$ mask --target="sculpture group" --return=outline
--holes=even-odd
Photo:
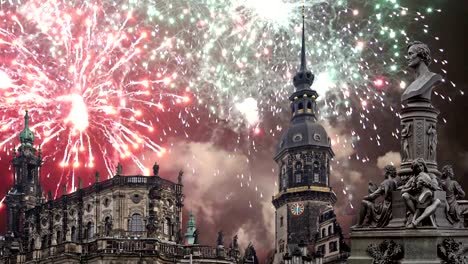
[[[392,165],[384,166],[384,179],[379,185],[369,184],[369,194],[363,197],[357,224],[353,228],[352,237],[361,247],[367,245],[367,255],[373,259],[371,263],[392,263],[404,258],[411,263],[411,261],[432,261],[429,263],[440,263],[424,255],[426,251],[438,252],[438,257],[445,263],[466,263],[446,260],[450,259],[464,259],[458,255],[454,257],[453,252],[460,254],[463,250],[452,250],[452,244],[457,247],[462,247],[462,242],[455,241],[451,236],[456,235],[463,241],[468,242],[468,231],[464,226],[461,207],[458,201],[464,197],[465,193],[457,181],[451,165],[446,165],[439,171],[436,152],[438,143],[437,136],[437,118],[439,111],[432,106],[431,97],[433,88],[442,81],[442,77],[438,74],[429,71],[428,67],[431,61],[430,51],[426,44],[419,42],[412,42],[407,47],[408,66],[415,72],[416,78],[405,90],[401,97],[402,107],[400,114],[401,122],[401,165],[399,169]],[[361,263],[366,257],[355,257],[356,261],[350,263]],[[400,244],[388,239],[389,234],[402,243]],[[413,243],[408,249],[415,252],[410,252],[406,255],[404,248]],[[357,248],[355,255],[362,254],[362,250]],[[353,250],[351,254],[353,260]]]
[[[441,80],[440,75],[430,72],[428,68],[431,60],[429,49],[426,45],[420,42],[413,42],[408,45],[407,50],[408,66],[413,69],[416,74],[416,80],[409,85],[402,95],[403,109],[407,118],[402,121],[401,140],[402,138],[401,151],[402,162],[409,166],[410,170],[397,175],[397,168],[388,164],[384,169],[385,178],[379,186],[370,185],[368,194],[363,198],[358,223],[355,227],[386,227],[392,219],[392,206],[393,192],[399,191],[406,207],[406,228],[429,227],[437,228],[437,220],[434,215],[437,207],[445,207],[447,220],[455,227],[463,227],[460,216],[461,212],[457,200],[463,198],[465,194],[458,182],[454,180],[453,168],[449,165],[443,166],[442,173],[438,173],[437,168],[430,171],[426,162],[435,164],[437,141],[436,116],[432,119],[429,111],[429,118],[425,120],[421,114],[425,107],[433,108],[430,101],[433,87]],[[443,204],[435,195],[436,190],[445,192],[445,200]],[[420,133],[421,126],[426,133]],[[380,196],[382,201],[376,202]]]

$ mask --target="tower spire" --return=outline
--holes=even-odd
[[[24,128],[21,132],[19,136],[21,144],[28,145],[32,145],[34,141],[34,136],[33,132],[29,129],[29,119],[28,110],[25,110],[24,121]]]
[[[305,6],[303,3],[302,12],[302,33],[301,48],[300,69],[296,74],[293,79],[293,83],[296,88],[296,90],[299,90],[310,89],[314,79],[314,75],[307,69],[305,41]]]
[[[301,58],[301,66],[300,71],[303,72],[307,71],[306,61],[305,48],[305,6],[303,3],[302,10],[302,39]]]

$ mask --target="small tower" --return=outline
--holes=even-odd
[[[323,127],[317,123],[317,109],[316,100],[319,94],[311,88],[315,76],[306,68],[304,14],[303,9],[303,17],[301,59],[300,69],[293,78],[295,90],[290,97],[292,115],[290,124],[280,139],[274,159],[279,166],[278,185],[278,191],[272,201],[276,210],[275,215],[276,239],[275,264],[282,262],[284,257],[290,255],[300,246],[313,247],[318,229],[318,222],[320,213],[327,205],[334,204],[336,200],[336,196],[331,189],[329,181],[330,163],[334,155],[331,146],[331,141]]]
[[[14,151],[14,156],[12,161],[13,169],[14,183],[13,187],[6,196],[7,213],[7,234],[17,238],[24,234],[24,212],[28,209],[34,208],[39,203],[42,196],[42,189],[40,183],[40,168],[42,164],[41,150],[37,151],[33,146],[34,140],[34,135],[29,126],[29,116],[27,110],[24,117],[25,123],[24,129],[20,133],[19,138],[21,143],[17,151]]]
[[[190,211],[189,218],[187,225],[187,230],[185,234],[185,241],[186,245],[193,245],[195,241],[194,233],[196,229],[196,225],[195,218],[192,212],[193,211]]]

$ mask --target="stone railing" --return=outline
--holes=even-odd
[[[238,250],[227,249],[201,245],[187,246],[180,245],[163,242],[153,238],[141,238],[137,239],[131,238],[97,238],[96,240],[85,243],[79,244],[72,242],[65,242],[58,245],[36,250],[26,253],[25,258],[28,261],[43,259],[55,256],[60,256],[64,254],[87,255],[94,255],[122,253],[131,254],[147,254],[170,258],[176,258],[180,259],[187,258],[191,255],[195,258],[226,260],[238,258],[239,254]]]

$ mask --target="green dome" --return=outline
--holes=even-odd
[[[27,144],[32,145],[34,141],[34,136],[33,132],[29,129],[29,119],[28,112],[26,109],[24,118],[25,120],[25,126],[24,128],[19,135],[20,141],[23,144]]]

